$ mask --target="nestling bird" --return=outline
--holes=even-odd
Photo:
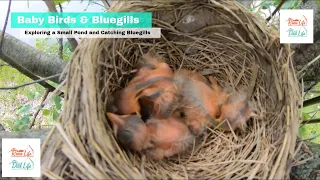
[[[198,72],[189,70],[187,69],[180,69],[174,74],[178,75],[178,79],[175,79],[179,81],[180,78],[180,82],[181,82],[188,79],[194,81],[199,81],[204,83],[210,87],[211,87],[211,84],[209,80],[208,82],[208,79],[204,76]]]
[[[111,122],[112,122],[114,134],[119,142],[125,147],[134,151],[140,151],[144,149],[152,146],[150,143],[150,131],[143,120],[138,116],[136,115],[119,115],[112,113],[107,113],[107,115]]]
[[[141,96],[145,95],[140,93],[147,88],[152,86],[155,83],[162,81],[172,81],[172,78],[162,77],[155,77],[150,79],[148,78],[144,79],[144,81],[138,81],[135,83],[127,86],[116,94],[114,101],[114,105],[116,109],[116,114],[125,115],[135,114],[139,114],[140,116],[140,112],[141,108],[138,100]]]
[[[114,133],[118,141],[125,147],[134,151],[140,152],[144,152],[151,158],[156,160],[160,160],[165,157],[169,157],[179,153],[185,150],[193,143],[194,137],[190,134],[189,130],[186,125],[178,120],[171,118],[165,119],[161,119],[151,118],[145,123],[139,116],[135,115],[119,115],[112,113],[107,113],[108,117],[112,123]]]
[[[221,129],[225,131],[229,131],[239,129],[244,130],[246,127],[246,121],[250,118],[256,116],[257,116],[253,111],[251,103],[248,100],[245,94],[243,93],[234,93],[228,97],[226,102],[221,106],[221,113],[220,117],[215,121],[224,124],[219,125],[219,129]],[[222,122],[225,120],[226,120],[228,121],[231,127],[231,130],[227,122]]]
[[[145,63],[141,64],[140,63],[136,69],[136,71],[135,78],[130,81],[128,85],[135,84],[138,82],[145,81],[149,79],[151,79],[155,77],[173,77],[173,72],[169,65],[163,61],[160,57],[156,57],[151,55],[148,53],[144,55],[143,58],[145,61]]]
[[[212,88],[210,83],[206,83],[205,79],[198,75],[193,73],[187,70],[179,70],[175,75],[174,80],[177,85],[178,90],[181,94],[180,104],[185,116],[185,122],[190,129],[193,134],[200,134],[203,132],[205,125],[209,125],[215,122],[213,118],[219,113],[218,106],[218,102],[217,102],[219,94],[216,93]]]
[[[227,100],[227,99],[230,95],[230,93],[227,93],[229,92],[223,89],[218,85],[217,81],[213,76],[209,76],[209,80],[211,84],[212,89],[213,89],[215,96],[216,97],[215,100],[216,101],[219,108],[218,109],[218,113],[217,111],[216,117],[221,115],[219,114],[221,114],[220,109],[223,103],[224,104]]]
[[[145,89],[141,92],[140,103],[143,108],[140,110],[144,111],[142,113],[149,117],[166,118],[170,116],[172,112],[171,111],[172,107],[174,104],[176,98],[177,90],[173,81],[158,81],[149,87]],[[173,78],[173,72],[168,64],[167,64],[160,58],[154,57],[149,54],[145,54],[146,64],[142,65],[141,66],[137,73],[137,76],[141,76],[146,78],[157,77],[162,77]]]
[[[162,82],[156,83],[152,86],[149,88],[147,88],[141,92],[140,103],[141,107],[143,107],[142,110],[146,114],[150,117],[150,116],[160,118],[166,118],[170,116],[173,112],[174,106],[176,105],[177,93],[176,89],[173,83],[174,82],[165,81],[167,82],[163,81]],[[153,87],[158,85],[162,85],[162,89],[161,87]]]
[[[147,121],[147,125],[150,131],[152,148],[147,148],[145,151],[148,156],[155,160],[160,160],[165,157],[169,157],[180,153],[184,151],[191,146],[194,141],[195,137],[191,134],[188,128],[184,123],[177,119],[171,117],[166,119],[160,119],[152,118]]]

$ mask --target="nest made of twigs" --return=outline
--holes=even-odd
[[[167,0],[163,1],[115,1],[109,11],[148,11],[153,13],[153,27],[162,27],[162,35],[160,39],[84,39],[77,48],[67,71],[67,77],[65,87],[67,91],[63,111],[55,128],[57,132],[52,143],[48,144],[44,143],[42,161],[42,171],[43,177],[53,178],[66,177],[77,179],[203,179],[255,178],[272,179],[288,178],[288,174],[291,168],[290,163],[294,156],[297,129],[299,124],[298,105],[301,92],[292,66],[290,46],[280,44],[277,30],[267,26],[263,20],[255,16],[244,7],[235,1],[216,1],[212,0],[184,1]],[[207,134],[184,155],[179,155],[156,162],[123,149],[118,145],[106,116],[106,109],[115,93],[126,85],[130,77],[130,72],[136,64],[140,63],[143,54],[152,51],[158,54],[175,70],[182,68],[196,70],[206,76],[214,75],[223,87],[229,86],[235,91],[245,89],[259,115],[249,122],[245,132],[226,133],[215,129],[209,129]]]

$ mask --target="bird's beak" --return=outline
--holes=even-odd
[[[139,70],[138,69],[134,69],[129,72],[131,73],[135,73]]]
[[[140,112],[137,111],[136,114],[140,119],[142,117],[140,113]]]
[[[147,143],[145,148],[153,148],[155,146],[151,143],[149,142]]]
[[[107,116],[113,124],[115,126],[120,126],[124,124],[124,119],[120,116],[116,114],[108,112],[107,115]]]

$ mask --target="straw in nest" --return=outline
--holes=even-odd
[[[204,0],[183,2],[172,0],[160,1],[115,1],[109,11],[149,11],[153,13],[153,27],[162,27],[162,35],[160,39],[84,39],[75,51],[70,65],[67,70],[67,79],[64,87],[67,89],[63,112],[54,130],[57,132],[52,143],[43,145],[42,168],[43,177],[57,179],[63,177],[79,179],[196,179],[253,178],[274,179],[287,178],[291,168],[290,163],[294,155],[296,136],[299,123],[298,118],[297,104],[301,101],[300,90],[292,65],[290,47],[279,44],[279,36],[276,29],[267,26],[264,22],[235,1],[224,1]],[[160,56],[174,69],[185,68],[198,71],[207,76],[212,75],[216,77],[218,81],[236,91],[245,88],[254,106],[258,111],[259,117],[248,122],[248,127],[245,132],[224,133],[214,129],[209,129],[205,137],[185,155],[179,155],[157,162],[121,149],[114,137],[106,116],[106,109],[116,91],[125,86],[129,79],[131,70],[141,61],[141,56],[148,51],[156,52]]]

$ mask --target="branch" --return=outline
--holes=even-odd
[[[311,106],[315,104],[320,103],[320,96],[317,96],[317,97],[307,100],[303,102],[303,107],[306,107]]]
[[[100,6],[107,9],[105,6],[100,4],[96,2],[92,2],[92,3]]]
[[[11,4],[12,0],[9,0],[9,5],[8,6],[7,13],[6,17],[5,22],[1,36],[0,47],[0,53],[2,51],[2,47],[4,39],[4,36],[8,21],[11,7]]]
[[[320,93],[320,91],[312,90],[308,92],[312,93]]]
[[[276,8],[272,13],[266,20],[267,22],[270,21],[270,20],[280,9],[283,4],[284,4],[286,0],[281,0],[281,1]]]
[[[57,12],[57,10],[53,1],[51,0],[43,0],[47,6],[50,12]],[[75,38],[67,38],[70,44],[72,49],[71,48],[72,53],[76,48],[78,44],[78,43]]]
[[[313,64],[320,59],[320,53],[318,56],[311,61],[300,70],[297,74],[297,76],[298,76],[309,67]]]
[[[2,49],[0,53],[0,58],[8,64],[19,71],[23,74],[34,80],[40,79],[37,77],[46,77],[61,73],[66,65],[67,63],[56,56],[50,55],[18,39],[7,33],[5,33],[4,38]],[[60,83],[59,78],[55,78],[51,80],[56,83]],[[51,85],[51,88],[48,83],[44,88],[49,88],[54,89]]]
[[[36,118],[42,108],[43,108],[44,104],[43,103],[44,101],[47,97],[50,91],[47,89],[45,93],[38,109],[34,116],[32,121],[29,127],[30,130],[34,125]]]
[[[10,66],[7,64],[0,64],[0,67],[5,66]]]
[[[0,90],[15,90],[19,88],[34,84],[49,80],[56,77],[58,77],[62,74],[59,74],[55,75],[45,78],[33,81],[34,82],[31,82],[17,86],[11,87],[6,87],[0,88]]]
[[[63,59],[63,38],[58,38],[59,48],[59,52],[58,52],[60,59]],[[59,2],[60,12],[61,14],[63,12],[62,7],[62,6]]]
[[[32,73],[27,69],[22,66],[9,58],[3,54],[0,53],[0,58],[5,61],[13,67],[16,68],[20,72],[30,78],[34,80],[39,80],[40,78]],[[39,82],[39,84],[45,88],[50,89],[48,90],[53,91],[55,88],[46,82]]]
[[[102,2],[104,5],[104,6],[106,9],[107,11],[110,7],[110,3],[109,5],[108,0],[102,0]]]

